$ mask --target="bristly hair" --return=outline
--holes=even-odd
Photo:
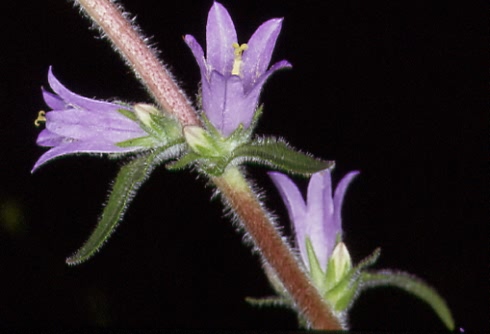
[[[127,26],[129,33],[121,35],[126,37],[113,40],[114,36],[110,36],[104,30],[103,26],[107,26],[109,31],[111,30],[110,24],[106,22],[100,21],[90,15],[79,0],[71,0],[74,4],[92,23],[92,29],[99,31],[102,38],[106,38],[111,44],[113,48],[123,59],[126,64],[133,71],[135,75],[143,84],[150,96],[153,96],[158,105],[165,109],[174,109],[169,111],[177,116],[182,124],[194,124],[198,122],[191,101],[182,89],[168,67],[162,61],[159,57],[160,53],[150,38],[145,36],[141,29],[136,23],[136,18],[124,10],[123,6],[115,0],[108,0],[115,8],[122,17],[123,22],[115,20],[120,25]],[[142,45],[143,49],[136,48],[131,51],[123,46],[132,40],[133,36],[135,41],[134,45]],[[176,94],[170,96],[162,93],[162,86]],[[152,68],[156,70],[159,74],[155,76],[149,74]],[[118,40],[122,46],[121,50],[116,44],[117,40]],[[135,64],[140,64],[141,74]],[[177,107],[175,108],[166,108],[170,105]],[[142,52],[132,52],[139,49]],[[136,60],[133,64],[131,60]],[[161,87],[157,90],[155,87]]]

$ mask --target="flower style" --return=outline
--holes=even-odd
[[[70,91],[59,82],[50,69],[48,75],[48,82],[54,94],[43,89],[43,96],[46,103],[52,110],[46,113],[40,112],[36,123],[45,122],[46,128],[41,131],[37,139],[37,144],[41,146],[52,147],[35,162],[32,172],[45,163],[55,158],[66,155],[84,153],[90,154],[99,153],[123,153],[137,151],[145,148],[140,146],[131,146],[121,147],[116,144],[132,139],[143,137],[148,135],[140,126],[138,122],[122,114],[119,110],[127,110],[130,114],[134,112],[133,108],[127,105],[95,100],[80,96]]]
[[[292,66],[287,61],[283,60],[276,63],[267,70],[276,41],[281,29],[282,19],[275,18],[267,21],[258,28],[247,43],[240,46],[237,42],[237,36],[233,22],[227,10],[218,2],[214,2],[209,12],[206,30],[206,58],[202,48],[193,36],[187,34],[184,39],[192,51],[200,69],[202,78],[202,107],[208,119],[219,130],[223,136],[228,137],[241,123],[246,129],[250,126],[262,87],[270,75],[279,69]]]
[[[269,174],[280,193],[284,201],[295,230],[297,245],[299,249],[301,257],[306,267],[310,270],[311,266],[309,259],[307,248],[307,238],[309,240],[323,272],[326,272],[328,260],[331,256],[335,246],[337,238],[341,236],[342,232],[341,213],[342,204],[346,190],[353,179],[358,173],[356,171],[348,173],[339,183],[332,198],[331,175],[329,170],[326,170],[313,174],[309,182],[306,204],[297,186],[286,176],[280,173],[274,172],[270,172]]]

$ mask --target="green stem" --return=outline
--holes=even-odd
[[[221,176],[212,179],[222,194],[225,201],[235,213],[246,231],[250,236],[263,257],[273,269],[300,311],[308,320],[312,329],[335,330],[343,329],[341,323],[333,314],[329,307],[323,300],[304,272],[299,266],[297,261],[291,250],[272,223],[267,213],[261,205],[253,191],[239,170],[232,166]]]

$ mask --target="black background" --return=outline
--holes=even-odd
[[[261,99],[266,108],[258,133],[285,137],[292,145],[322,157],[337,160],[334,181],[352,169],[362,171],[348,192],[343,212],[344,238],[356,263],[378,246],[384,250],[376,268],[398,268],[418,275],[437,288],[451,307],[458,326],[470,330],[488,329],[488,181],[486,95],[486,69],[479,66],[481,59],[488,59],[479,21],[470,8],[430,1],[223,1],[234,19],[240,42],[245,42],[261,22],[273,17],[285,17],[273,60],[289,59],[294,68],[275,74],[266,85]],[[220,201],[210,200],[213,189],[194,173],[172,173],[159,168],[142,188],[115,234],[95,258],[77,267],[67,267],[63,260],[83,244],[94,226],[120,162],[92,157],[71,157],[52,162],[31,176],[30,169],[44,150],[34,144],[39,130],[32,125],[38,111],[45,108],[39,88],[47,85],[46,73],[50,64],[58,78],[73,91],[91,97],[151,103],[145,91],[111,47],[69,1],[58,0],[5,3],[0,56],[2,116],[0,121],[2,150],[0,196],[0,326],[225,329],[296,329],[295,314],[283,309],[256,309],[244,303],[245,296],[263,296],[271,294],[258,259],[223,215]],[[124,5],[151,39],[189,96],[194,96],[199,79],[198,67],[181,37],[188,32],[204,43],[206,16],[212,1],[124,0]],[[361,294],[350,315],[351,329],[382,329],[391,330],[444,329],[430,309],[414,298],[391,288]],[[250,176],[267,195],[267,206],[279,215],[287,233],[289,222],[283,206],[263,168],[249,167]],[[304,190],[307,181],[298,181]]]

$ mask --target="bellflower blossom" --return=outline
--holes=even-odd
[[[41,131],[37,139],[37,145],[52,148],[42,155],[35,164],[32,171],[34,171],[46,162],[58,157],[71,154],[86,153],[90,154],[97,153],[123,153],[141,150],[140,146],[120,147],[115,144],[128,140],[148,135],[137,122],[125,116],[118,111],[122,109],[133,112],[132,108],[126,105],[96,100],[83,97],[72,92],[62,85],[54,75],[50,67],[48,75],[48,82],[54,94],[43,89],[43,97],[46,103],[52,110],[46,113],[40,112],[36,123],[45,122],[46,128]]]
[[[325,170],[320,172],[313,174],[309,182],[307,193],[307,201],[305,202],[297,186],[286,176],[277,172],[270,172],[269,175],[278,189],[286,206],[295,231],[297,244],[302,259],[307,268],[310,269],[310,264],[308,258],[306,243],[306,239],[309,238],[315,254],[323,271],[326,271],[327,264],[335,246],[337,238],[342,232],[341,211],[343,199],[348,186],[352,180],[358,173],[354,171],[347,174],[339,183],[332,198],[331,174],[329,170]]]
[[[262,87],[270,75],[278,69],[291,66],[288,61],[283,60],[274,64],[267,70],[276,41],[281,29],[282,19],[277,18],[266,21],[254,33],[247,44],[238,45],[234,24],[227,10],[219,2],[215,2],[209,11],[206,29],[206,58],[202,48],[193,36],[187,34],[184,39],[190,48],[200,68],[202,80],[202,107],[208,119],[219,130],[223,136],[228,137],[241,123],[246,129],[250,126]]]

